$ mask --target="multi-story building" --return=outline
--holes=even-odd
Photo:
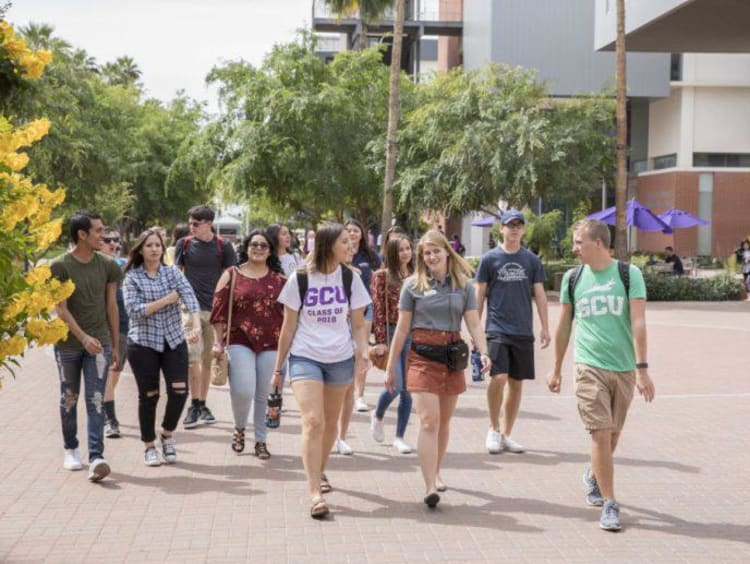
[[[710,226],[677,231],[672,235],[635,232],[633,242],[640,251],[660,251],[670,243],[683,255],[727,256],[750,230],[750,54],[750,36],[744,23],[750,21],[750,2],[723,0],[626,0],[629,148],[629,197],[636,197],[659,213],[675,206],[711,221]],[[567,97],[614,87],[614,0],[568,0],[559,3],[548,0],[408,0],[402,67],[418,77],[425,64],[419,52],[436,51],[425,42],[437,42],[437,69],[446,69],[461,63],[470,70],[494,61],[535,68],[554,96]],[[341,49],[352,46],[362,29],[356,17],[337,19],[314,2],[313,30],[338,34]],[[445,233],[459,232],[469,254],[479,254],[487,249],[487,231],[470,225],[471,216],[462,221],[445,221]],[[368,41],[376,41],[393,28],[388,18],[381,24],[368,27]],[[613,205],[613,187],[605,185],[602,206]],[[713,51],[713,54],[694,54],[690,51]],[[543,204],[534,202],[534,209],[544,209]]]
[[[631,170],[636,177],[632,191],[644,204],[659,212],[674,207],[687,210],[711,222],[709,226],[675,231],[674,235],[638,232],[637,247],[647,251],[661,251],[665,245],[673,245],[680,254],[727,257],[750,232],[750,37],[747,25],[750,20],[750,3],[727,0],[654,0],[647,2],[626,0],[626,43],[628,51],[658,51],[672,53],[669,90],[666,96],[648,101],[648,130],[646,158],[633,158]],[[600,0],[596,6],[595,47],[601,50],[614,49],[616,17],[614,0]]]

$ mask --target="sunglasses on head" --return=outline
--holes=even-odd
[[[266,250],[270,248],[269,247],[268,243],[262,242],[251,242],[250,244],[249,242],[249,247],[256,249]]]
[[[106,244],[117,243],[121,242],[119,237],[104,237],[103,240]]]

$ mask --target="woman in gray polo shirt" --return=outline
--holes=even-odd
[[[439,476],[441,463],[448,443],[450,422],[458,397],[466,388],[464,370],[452,370],[443,362],[429,359],[415,352],[416,345],[429,345],[438,349],[460,340],[461,320],[465,320],[469,332],[482,354],[482,372],[488,372],[490,365],[485,337],[480,322],[474,289],[471,283],[472,267],[452,249],[444,235],[432,229],[423,236],[417,246],[415,275],[404,282],[400,298],[398,322],[389,354],[385,386],[391,392],[395,387],[396,367],[407,336],[411,334],[412,347],[409,352],[406,384],[408,391],[412,393],[416,410],[421,421],[417,448],[426,491],[424,501],[431,509],[438,505],[440,498],[437,492],[447,489]]]

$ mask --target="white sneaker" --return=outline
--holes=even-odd
[[[396,437],[393,442],[393,446],[397,449],[400,454],[408,454],[412,452],[411,447],[401,438]]]
[[[108,463],[102,458],[98,458],[90,463],[89,469],[88,480],[92,482],[96,482],[100,481],[106,477],[111,472],[110,467]]]
[[[372,437],[376,442],[381,443],[384,441],[384,430],[383,421],[377,418],[375,412],[373,412],[371,418],[370,430]]]
[[[339,439],[336,443],[336,451],[341,455],[352,455],[354,451],[345,441]]]
[[[503,439],[499,431],[496,431],[492,429],[489,429],[487,435],[485,445],[487,449],[490,454],[500,454],[503,450]]]
[[[144,456],[144,465],[151,467],[157,467],[161,465],[161,461],[159,457],[158,453],[155,447],[150,447],[146,449]]]
[[[67,470],[74,471],[81,470],[83,466],[79,449],[65,449],[64,462],[63,467]]]
[[[504,450],[513,453],[524,453],[524,447],[509,437],[502,437],[502,442]]]
[[[369,411],[369,407],[362,397],[355,399],[355,411],[360,412],[365,412]]]

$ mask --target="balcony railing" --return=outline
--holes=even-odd
[[[456,0],[449,2],[438,0],[407,0],[405,8],[405,21],[410,22],[462,22],[462,0]],[[313,0],[313,19],[359,20],[359,15],[358,11],[340,16],[332,11],[323,0]],[[383,22],[394,21],[394,9],[389,9],[382,18]]]

